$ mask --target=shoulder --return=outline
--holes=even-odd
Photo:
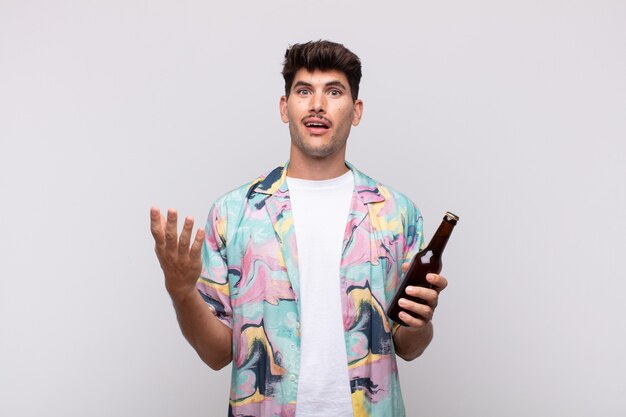
[[[379,224],[395,233],[404,235],[406,248],[421,247],[422,237],[423,221],[421,213],[418,207],[408,196],[392,187],[375,180],[368,176],[360,172],[353,169],[355,173],[355,184],[357,184],[357,193],[360,186],[362,191],[368,191],[367,196],[363,195],[362,198],[366,198],[370,203],[370,214],[378,218]]]
[[[255,200],[259,190],[267,190],[282,178],[282,173],[285,166],[279,166],[258,176],[254,179],[243,184],[225,193],[215,200],[213,204],[212,211],[216,211],[222,215],[230,216],[236,212],[240,212],[241,208],[248,204],[250,200]]]
[[[387,227],[404,235],[405,249],[405,253],[414,254],[414,250],[420,249],[423,244],[423,220],[422,215],[417,205],[405,194],[392,187],[375,180],[359,172],[362,183],[371,189],[375,188],[380,198],[374,202],[375,209],[369,212],[377,217],[385,220],[381,223]]]
[[[394,217],[399,218],[405,226],[405,231],[412,233],[414,232],[413,228],[420,228],[422,221],[422,215],[418,207],[408,196],[392,187],[380,183],[380,189],[385,198],[386,211],[394,213]]]
[[[411,198],[410,198],[405,194],[392,187],[385,184],[380,184],[381,193],[385,195],[386,200],[388,200],[392,202],[400,207],[407,209],[413,209],[419,211],[418,207]]]
[[[351,167],[355,176],[355,185],[358,192],[367,192],[371,194],[377,194],[379,197],[377,202],[383,203],[387,206],[398,211],[402,214],[406,214],[407,212],[420,216],[420,212],[418,207],[411,198],[393,187],[376,180],[353,167]],[[370,198],[374,199],[375,197]]]

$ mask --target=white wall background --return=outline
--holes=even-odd
[[[349,160],[374,177],[405,192],[421,206],[429,238],[446,209],[460,214],[461,220],[446,254],[444,273],[450,281],[435,318],[436,338],[424,357],[400,367],[409,416],[626,416],[625,254],[626,209],[626,4],[622,0],[568,1],[423,1],[411,2],[315,1],[214,2],[206,1],[0,1],[0,416],[225,416],[230,370],[214,373],[204,366],[180,335],[153,250],[148,224],[149,206],[174,207],[203,221],[214,198],[287,159],[288,129],[279,121],[277,103],[283,87],[280,73],[283,51],[291,43],[323,38],[342,42],[363,58],[365,117],[349,141]]]

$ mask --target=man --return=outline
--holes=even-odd
[[[220,198],[211,209],[205,231],[199,228],[191,245],[193,220],[187,217],[179,239],[177,235],[177,212],[169,209],[166,220],[155,207],[151,211],[151,226],[158,256],[183,334],[201,357],[214,370],[233,362],[229,416],[361,417],[366,416],[405,416],[395,355],[409,361],[421,355],[433,336],[431,319],[441,290],[448,284],[443,276],[431,274],[428,278],[435,289],[408,287],[407,294],[427,300],[428,306],[401,299],[400,305],[423,319],[401,313],[401,319],[409,326],[397,326],[384,313],[400,282],[402,272],[423,243],[421,215],[413,203],[403,195],[367,177],[345,161],[346,143],[352,126],[359,125],[364,105],[357,97],[362,68],[358,57],[340,44],[322,41],[294,45],[286,51],[284,67],[285,95],[280,100],[280,118],[289,125],[291,141],[289,162]]]

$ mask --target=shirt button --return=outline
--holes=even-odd
[[[291,344],[291,348],[294,349],[296,348],[296,345],[295,344]]]
[[[296,380],[296,376],[292,374],[292,375],[289,376],[289,380],[292,382],[295,382]]]

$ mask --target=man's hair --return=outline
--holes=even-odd
[[[349,84],[353,101],[355,101],[358,97],[359,84],[362,76],[360,58],[341,44],[336,43],[324,40],[320,40],[299,44],[295,44],[291,46],[286,50],[282,73],[285,81],[285,95],[289,97],[290,92],[296,72],[303,68],[309,71],[320,70],[324,71],[329,70],[337,70],[343,72],[347,77]]]

